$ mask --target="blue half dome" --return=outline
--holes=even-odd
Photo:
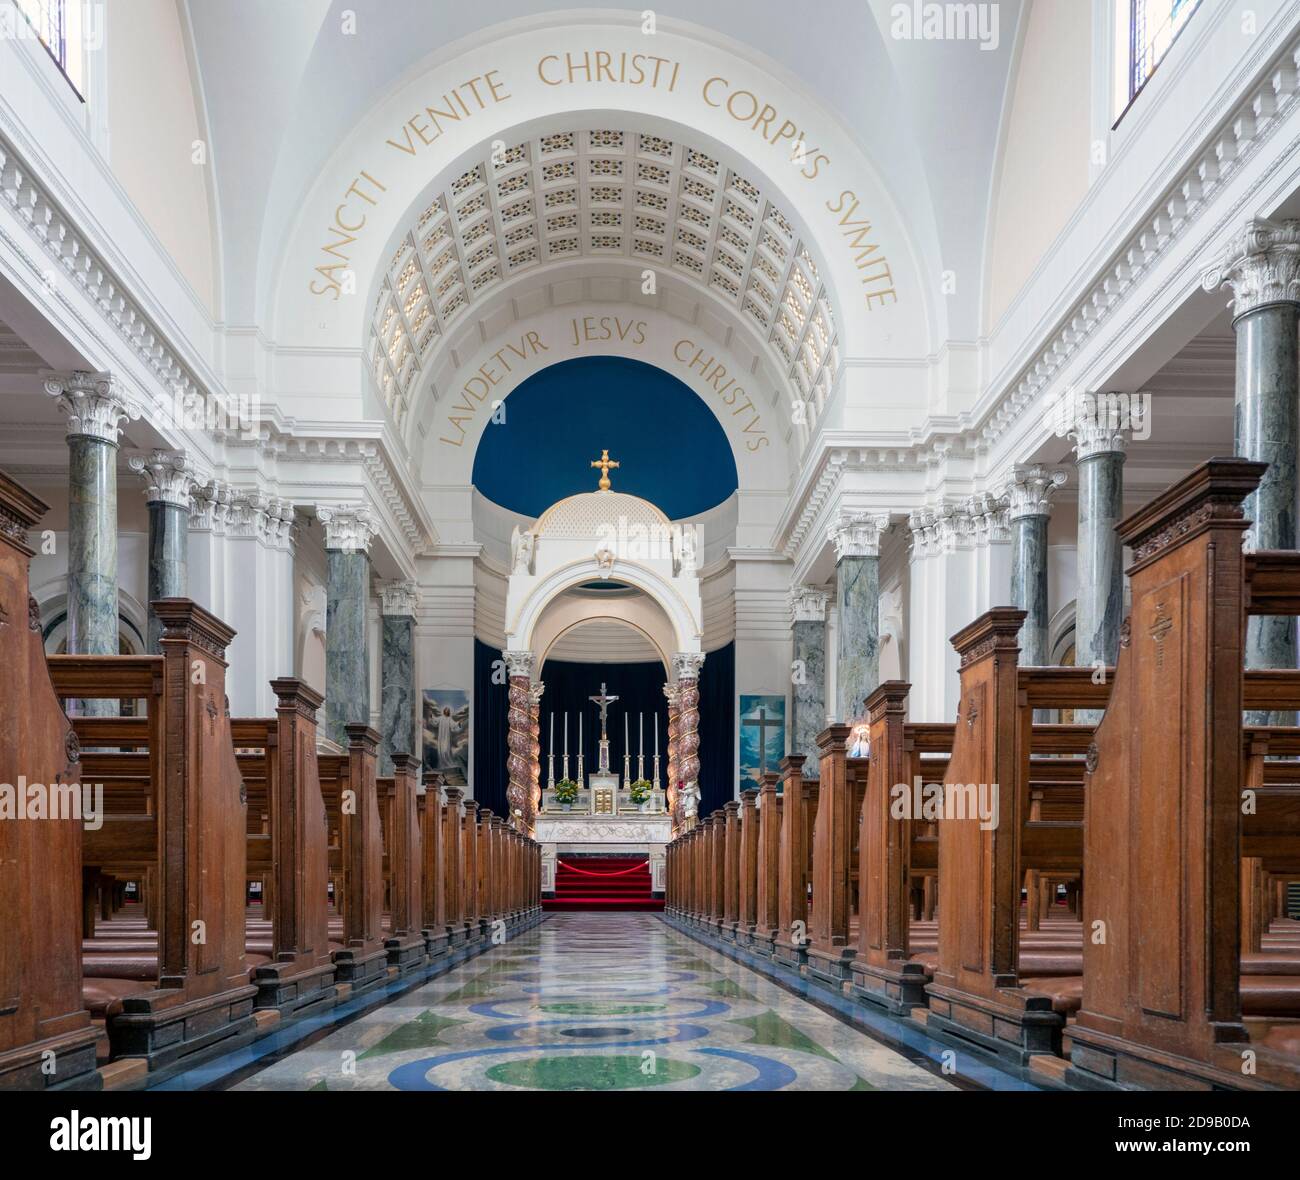
[[[621,467],[610,472],[613,489],[648,499],[674,520],[697,515],[722,503],[738,489],[738,476],[733,454],[721,424],[700,397],[684,383],[656,366],[622,357],[584,357],[556,363],[526,379],[504,400],[505,422],[487,424],[474,457],[473,484],[493,503],[534,518],[561,498],[596,489],[600,473],[589,466],[606,448]]]

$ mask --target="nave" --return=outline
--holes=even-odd
[[[673,931],[653,914],[554,914],[537,928],[365,1014],[233,1084],[237,1090],[401,1090],[405,1091],[618,1090],[793,1091],[947,1090],[954,1082],[940,1075],[938,1045],[896,1051],[874,1040],[845,1019],[778,986],[762,975]],[[980,1076],[989,1084],[1015,1086],[1014,1080],[991,1069]],[[169,1086],[183,1089],[191,1079],[178,1077]],[[204,1071],[210,1078],[222,1068],[219,1061]]]

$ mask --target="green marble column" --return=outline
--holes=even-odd
[[[1220,264],[1203,275],[1205,289],[1232,288],[1236,345],[1235,420],[1235,454],[1269,463],[1258,490],[1244,501],[1245,516],[1253,522],[1246,542],[1249,549],[1295,549],[1297,545],[1297,462],[1300,457],[1300,361],[1297,338],[1300,303],[1300,220],[1277,222],[1250,220],[1229,243]],[[1248,620],[1245,661],[1248,668],[1296,668],[1298,664],[1295,617],[1254,616]],[[1294,725],[1294,712],[1247,714],[1252,724]]]
[[[188,596],[188,530],[190,498],[197,482],[184,454],[155,450],[147,457],[134,457],[129,462],[130,467],[144,480],[149,516],[149,542],[147,591],[149,604],[148,645],[150,653],[159,653],[162,627],[151,605],[156,599]]]
[[[120,423],[139,415],[113,378],[107,374],[78,372],[49,376],[43,384],[47,395],[57,398],[68,419],[69,471],[69,516],[67,566],[67,649],[70,654],[101,655],[118,654],[118,565],[117,462]],[[88,700],[80,702],[78,711],[84,715],[114,715],[117,711],[116,701]]]
[[[838,627],[836,720],[849,724],[864,717],[864,700],[877,687],[879,680],[879,546],[881,534],[889,527],[888,515],[856,514],[841,517],[828,533],[836,554]]]
[[[825,727],[827,720],[826,689],[827,593],[814,587],[798,586],[789,592],[792,615],[792,678],[790,732],[792,752],[806,757],[803,776],[814,779],[818,774],[817,736]]]
[[[370,724],[368,617],[370,570],[367,548],[377,528],[365,506],[321,506],[316,511],[326,531],[327,573],[326,644],[326,737],[346,748],[348,739],[345,726],[352,723]]]
[[[392,754],[405,753],[420,757],[417,728],[414,638],[417,591],[414,582],[400,582],[382,588],[382,640],[380,681],[381,689],[380,756],[379,773],[385,776],[392,773]]]

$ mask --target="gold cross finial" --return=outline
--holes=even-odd
[[[609,469],[616,469],[620,467],[620,463],[609,459],[608,449],[603,449],[601,459],[590,463],[590,467],[601,469],[601,476],[598,486],[600,490],[606,491],[612,486],[608,476]]]

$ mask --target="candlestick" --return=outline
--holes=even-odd
[[[629,734],[629,713],[625,710],[624,718],[625,724],[625,753],[630,753]]]
[[[656,709],[654,716],[654,754],[657,760],[659,754],[658,729],[658,714]]]
[[[644,715],[642,711],[639,715],[639,745],[638,754],[640,758],[644,755]]]
[[[566,710],[564,717],[564,746],[563,750],[565,758],[567,759],[568,753],[568,715]]]

